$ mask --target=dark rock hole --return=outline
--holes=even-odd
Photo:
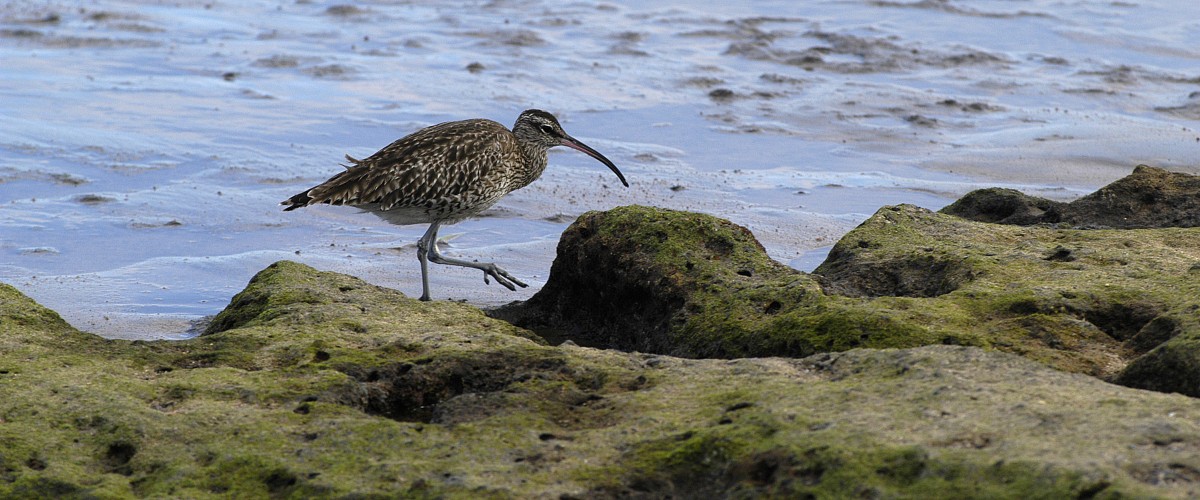
[[[1146,303],[1132,302],[1128,303],[1119,303],[1103,304],[1097,307],[1083,311],[1083,318],[1115,339],[1121,341],[1128,341],[1137,335],[1163,312],[1159,306]],[[1169,322],[1157,324],[1155,328],[1166,329],[1168,332],[1150,332],[1142,339],[1142,343],[1148,343],[1151,338],[1166,335],[1168,339],[1172,336],[1168,331],[1173,331],[1176,325],[1168,320],[1163,320]]]
[[[1044,259],[1048,261],[1065,262],[1071,262],[1076,260],[1072,250],[1062,246],[1058,246]]]
[[[295,475],[285,470],[275,470],[270,473],[264,478],[264,482],[270,492],[274,494],[280,493],[296,484],[298,479]]]
[[[106,450],[103,462],[109,468],[110,472],[126,475],[132,475],[132,469],[129,467],[129,463],[137,452],[137,448],[133,444],[122,441],[118,441],[109,445]]]

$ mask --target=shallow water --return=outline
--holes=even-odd
[[[816,266],[834,241],[884,204],[912,203],[936,210],[973,188],[1000,185],[1059,200],[1077,197],[1126,174],[1139,162],[1194,173],[1200,168],[1200,3],[1163,1],[753,1],[715,7],[706,2],[581,1],[401,2],[228,2],[178,6],[170,2],[21,2],[0,8],[0,277],[87,331],[120,338],[181,338],[193,321],[219,311],[258,269],[285,257],[417,295],[421,289],[413,244],[425,227],[395,227],[346,207],[316,207],[283,214],[277,202],[338,172],[343,153],[362,157],[417,128],[442,121],[481,116],[510,124],[524,108],[539,107],[559,115],[566,130],[617,162],[632,184],[624,189],[606,168],[582,154],[559,147],[543,179],[507,197],[484,217],[442,229],[449,255],[496,261],[532,286],[517,292],[483,284],[478,271],[435,266],[431,272],[434,297],[488,305],[527,298],[545,281],[560,232],[582,212],[636,203],[712,213],[752,228],[775,258],[806,271]]]

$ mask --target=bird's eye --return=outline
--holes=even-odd
[[[545,134],[547,135],[551,135],[551,136],[555,135],[555,131],[553,127],[549,125],[540,125],[540,131]]]

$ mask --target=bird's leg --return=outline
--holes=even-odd
[[[484,263],[467,261],[443,256],[438,249],[436,238],[436,229],[440,223],[434,221],[430,230],[422,239],[427,244],[428,260],[436,263],[477,269],[484,272],[485,284],[489,283],[488,278],[490,276],[503,286],[515,292],[517,286],[524,288],[528,285],[511,275],[506,271],[493,263]]]
[[[436,249],[436,236],[440,223],[435,221],[417,243],[417,256],[419,260],[421,268],[422,286],[422,295],[418,300],[425,301],[431,301],[428,274],[428,262],[427,255],[428,251],[431,246]]]

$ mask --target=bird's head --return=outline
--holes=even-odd
[[[513,128],[513,133],[523,142],[536,145],[542,148],[547,149],[557,146],[566,146],[583,152],[603,163],[611,169],[618,177],[624,186],[629,186],[623,175],[613,163],[600,153],[566,133],[555,117],[550,113],[536,109],[530,109],[523,112],[518,118]]]

